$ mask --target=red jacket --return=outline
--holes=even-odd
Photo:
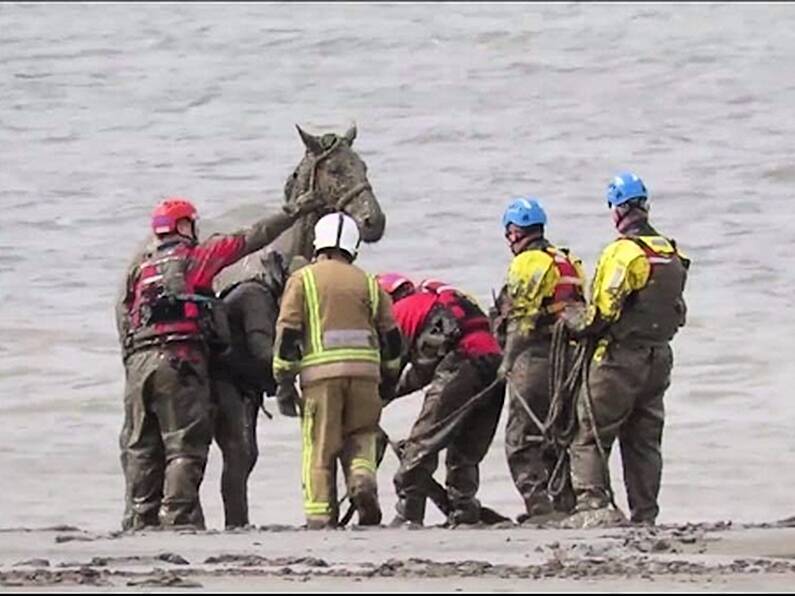
[[[189,338],[201,334],[199,322],[202,301],[213,296],[212,280],[223,268],[237,261],[244,255],[245,239],[244,235],[215,236],[200,244],[194,244],[187,240],[173,239],[165,241],[146,254],[134,271],[131,280],[131,299],[129,311],[132,332],[137,334],[142,332],[148,337],[175,336]],[[169,302],[168,297],[179,299]]]
[[[440,292],[428,291],[419,291],[400,300],[393,305],[394,317],[408,343],[412,346],[421,332],[429,314],[434,307],[443,306],[451,313],[458,323],[461,333],[456,347],[468,356],[477,356],[500,353],[499,345],[491,333],[488,319],[474,303],[455,290],[444,290]]]
[[[438,301],[449,308],[459,323],[462,333],[457,347],[468,356],[479,356],[493,354],[500,354],[501,350],[497,341],[491,332],[489,319],[477,305],[462,293],[449,286],[445,285],[435,292],[427,290],[437,297]]]

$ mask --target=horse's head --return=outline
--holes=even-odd
[[[297,127],[306,150],[304,157],[288,178],[284,190],[285,200],[288,204],[310,189],[324,201],[328,210],[342,210],[354,218],[358,224],[363,242],[377,242],[383,236],[386,220],[367,178],[367,166],[352,148],[357,128],[353,125],[342,137],[332,133],[314,136]],[[311,213],[300,218],[292,227],[269,246],[266,251],[277,250],[290,262],[296,255],[310,261],[313,256],[314,226],[322,213]],[[239,281],[256,277],[269,268],[257,257],[251,255],[228,267],[217,276],[215,284],[216,289],[226,288]]]
[[[344,211],[358,223],[363,242],[377,242],[383,236],[386,220],[367,178],[367,166],[352,147],[357,132],[354,124],[342,137],[332,133],[315,136],[304,131],[296,125],[306,150],[305,156],[292,174],[288,177],[285,187],[285,199],[289,203],[302,193],[311,189],[324,200],[329,209]]]

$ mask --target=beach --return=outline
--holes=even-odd
[[[166,573],[209,589],[351,589],[353,580],[375,589],[521,589],[580,590],[586,584],[609,590],[791,590],[791,528],[772,526],[795,515],[792,498],[795,482],[791,353],[795,352],[795,285],[788,256],[795,243],[791,198],[795,174],[792,61],[795,50],[795,4],[433,4],[209,3],[4,3],[0,8],[0,267],[0,538],[3,589],[147,589],[127,583]],[[388,223],[382,241],[362,246],[357,264],[369,272],[398,271],[415,278],[437,277],[463,289],[488,309],[512,259],[499,222],[510,199],[537,196],[548,214],[547,236],[582,259],[590,280],[599,252],[615,235],[604,193],[611,176],[624,169],[639,173],[649,190],[652,222],[692,260],[686,291],[687,324],[673,340],[674,366],[666,401],[659,531],[672,550],[644,552],[621,541],[645,530],[455,529],[304,532],[301,486],[301,433],[297,420],[278,416],[273,398],[264,400],[275,419],[258,419],[259,459],[249,481],[250,520],[258,527],[289,529],[223,533],[219,449],[213,444],[200,494],[209,530],[198,534],[160,532],[118,537],[125,496],[118,441],[123,419],[124,370],[112,310],[128,261],[147,234],[152,207],[166,195],[188,196],[201,212],[200,233],[237,230],[282,206],[284,183],[304,154],[295,123],[313,134],[342,133],[355,121],[358,131],[355,145]],[[481,469],[478,499],[513,520],[524,510],[505,461],[505,411]],[[423,401],[414,393],[386,407],[381,424],[395,441],[406,437]],[[385,523],[394,515],[396,459],[389,453],[377,475]],[[555,543],[572,545],[578,565],[612,572],[576,579],[555,566]],[[627,509],[617,448],[609,460],[617,504]],[[647,566],[682,557],[696,570],[671,573]],[[264,558],[253,565],[205,562],[224,553]],[[705,530],[693,543],[680,543],[674,532],[691,526]],[[582,563],[598,545],[609,545],[608,563]],[[327,567],[284,562],[306,556],[321,558]],[[412,558],[443,563],[439,578]],[[177,553],[188,565],[152,559],[162,553]],[[425,522],[435,527],[443,518],[431,509]],[[464,561],[475,561],[483,575],[470,575]],[[49,566],[15,565],[44,558]],[[360,575],[326,575],[337,568]]]

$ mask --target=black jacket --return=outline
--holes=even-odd
[[[228,318],[232,341],[230,352],[219,360],[218,373],[225,376],[241,388],[263,394],[274,395],[276,388],[272,373],[273,346],[275,338],[275,330],[279,309],[278,301],[271,289],[260,281],[250,280],[236,285],[232,290],[222,296]]]

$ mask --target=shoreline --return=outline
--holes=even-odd
[[[91,533],[72,526],[0,529],[0,586],[5,591],[147,591],[164,588],[205,591],[349,591],[356,588],[371,591],[396,591],[425,589],[429,591],[581,591],[587,588],[606,591],[791,591],[795,585],[795,518],[770,523],[734,525],[729,522],[610,528],[564,529],[506,524],[498,527],[397,529],[352,527],[344,530],[310,531],[294,526],[273,526],[231,531],[162,530],[135,532]]]

